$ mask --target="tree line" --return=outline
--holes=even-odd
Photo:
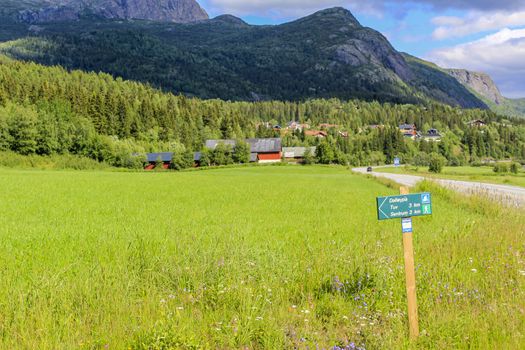
[[[33,63],[19,62],[0,55],[0,150],[9,150],[22,154],[36,154],[40,155],[69,154],[83,156],[120,167],[141,167],[144,153],[173,151],[180,154],[201,151],[206,155],[203,145],[206,139],[242,139],[256,137],[282,136],[284,146],[318,146],[317,162],[362,165],[389,162],[395,157],[401,157],[406,161],[419,160],[425,162],[425,155],[436,153],[446,158],[450,164],[463,164],[480,161],[486,158],[502,159],[506,158],[525,159],[525,121],[501,116],[487,110],[466,110],[439,104],[417,105],[402,105],[354,100],[320,99],[297,102],[276,101],[254,102],[235,102],[219,100],[203,100],[166,93],[145,84],[120,79],[101,73],[70,72],[60,67],[46,67]],[[323,122],[339,126],[326,130],[328,137],[323,140],[307,136],[304,131],[282,133],[266,126],[284,126],[292,120],[310,124],[314,128]],[[421,131],[436,127],[443,135],[442,142],[413,141],[405,139],[398,129],[400,123],[416,124]],[[486,128],[470,127],[467,122],[479,118],[488,124]],[[340,131],[348,132],[348,137],[341,136]]]

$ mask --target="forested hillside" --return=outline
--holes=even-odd
[[[142,21],[118,21],[86,16],[74,21],[62,21],[29,25],[14,21],[12,15],[0,19],[0,52],[13,58],[86,71],[105,72],[117,77],[148,83],[165,91],[203,98],[218,98],[226,100],[258,101],[264,100],[301,101],[314,98],[358,99],[396,103],[422,103],[436,101],[468,108],[487,108],[487,106],[457,81],[441,70],[411,62],[397,52],[383,35],[371,28],[363,27],[349,11],[342,8],[334,8],[325,10],[289,23],[273,26],[260,26],[250,25],[232,16],[220,16],[214,19],[191,24],[177,24]]]
[[[311,100],[300,103],[270,101],[266,102],[230,102],[219,100],[203,100],[165,93],[142,84],[113,78],[106,74],[83,73],[79,71],[69,72],[59,67],[50,67],[16,61],[0,56],[0,149],[26,154],[71,154],[84,156],[116,166],[137,167],[142,166],[142,159],[131,154],[149,151],[166,151],[185,152],[201,150],[205,139],[279,136],[279,133],[260,125],[264,122],[283,125],[292,120],[307,122],[314,127],[322,123],[339,124],[338,130],[329,130],[330,135],[325,141],[305,136],[303,132],[289,133],[284,136],[284,145],[315,145],[321,143],[328,145],[331,152],[327,162],[350,163],[356,165],[387,161],[398,155],[409,161],[420,153],[439,152],[453,163],[477,161],[484,157],[525,159],[525,121],[507,120],[487,110],[464,110],[438,104],[430,104],[426,106],[371,103],[359,101]],[[398,130],[398,124],[405,123],[416,123],[419,129],[438,128],[445,136],[439,144],[404,139]],[[483,129],[468,127],[467,122],[473,119],[482,119],[490,125]],[[340,130],[349,132],[347,139],[339,134]],[[369,125],[385,125],[380,128],[370,128]]]

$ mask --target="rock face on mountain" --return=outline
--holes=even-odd
[[[397,52],[384,37],[377,32],[369,30],[363,30],[356,33],[356,35],[345,43],[338,46],[335,51],[335,59],[340,62],[357,67],[370,64],[384,67],[391,70],[404,81],[408,81],[412,79],[413,75],[402,55]]]
[[[447,72],[461,83],[466,86],[470,88],[482,96],[486,98],[492,102],[498,105],[502,104],[505,100],[500,91],[490,76],[484,73],[473,72],[461,69],[448,69]]]
[[[195,0],[51,0],[41,4],[41,8],[24,10],[19,13],[19,19],[24,22],[29,23],[43,23],[57,21],[67,21],[77,19],[84,14],[92,14],[109,19],[138,19],[180,23],[186,23],[204,20],[209,18],[207,14]]]

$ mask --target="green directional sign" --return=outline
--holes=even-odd
[[[377,197],[378,219],[381,220],[395,219],[429,215],[432,215],[432,208],[431,193],[421,193],[419,194],[415,194],[384,197]]]

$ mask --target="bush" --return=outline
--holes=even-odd
[[[233,150],[231,146],[226,144],[221,143],[220,142],[212,152],[211,157],[211,163],[216,166],[233,164],[234,163],[233,156]]]
[[[204,147],[201,151],[200,167],[208,167],[212,165],[212,156],[211,152],[208,148]]]
[[[509,172],[509,168],[508,164],[504,163],[498,163],[494,166],[493,171],[496,173],[507,173]]]
[[[413,157],[412,161],[412,165],[417,166],[429,166],[430,161],[428,153],[420,152]]]
[[[386,164],[386,157],[382,152],[376,151],[375,152],[371,152],[369,156],[369,164],[372,165],[382,165]]]
[[[0,152],[0,166],[6,167],[17,168],[51,169],[60,170],[100,170],[110,168],[107,164],[98,162],[92,159],[68,154],[66,155],[58,155],[46,156],[32,155],[26,156],[13,152]]]
[[[303,164],[308,165],[315,164],[316,160],[311,148],[307,148],[307,149],[305,152],[304,158],[303,160]]]
[[[245,163],[249,163],[250,159],[250,145],[242,140],[237,140],[233,155],[233,160],[235,163],[239,163],[243,164]]]
[[[441,173],[445,164],[446,164],[446,159],[442,156],[436,153],[432,153],[429,158],[429,171],[435,173]]]
[[[517,174],[519,171],[521,167],[522,166],[518,163],[515,163],[515,162],[510,165],[510,171],[515,174]]]
[[[172,162],[170,164],[170,169],[173,170],[181,170],[193,167],[194,161],[194,156],[193,152],[189,151],[185,151],[183,152],[177,152],[173,154]]]
[[[331,144],[326,141],[322,141],[317,147],[316,152],[316,159],[318,163],[323,164],[329,164],[333,162],[335,157],[335,153],[333,148],[332,148]]]
[[[460,159],[456,156],[450,156],[449,160],[448,161],[448,165],[454,167],[458,167],[462,165],[462,163]]]

